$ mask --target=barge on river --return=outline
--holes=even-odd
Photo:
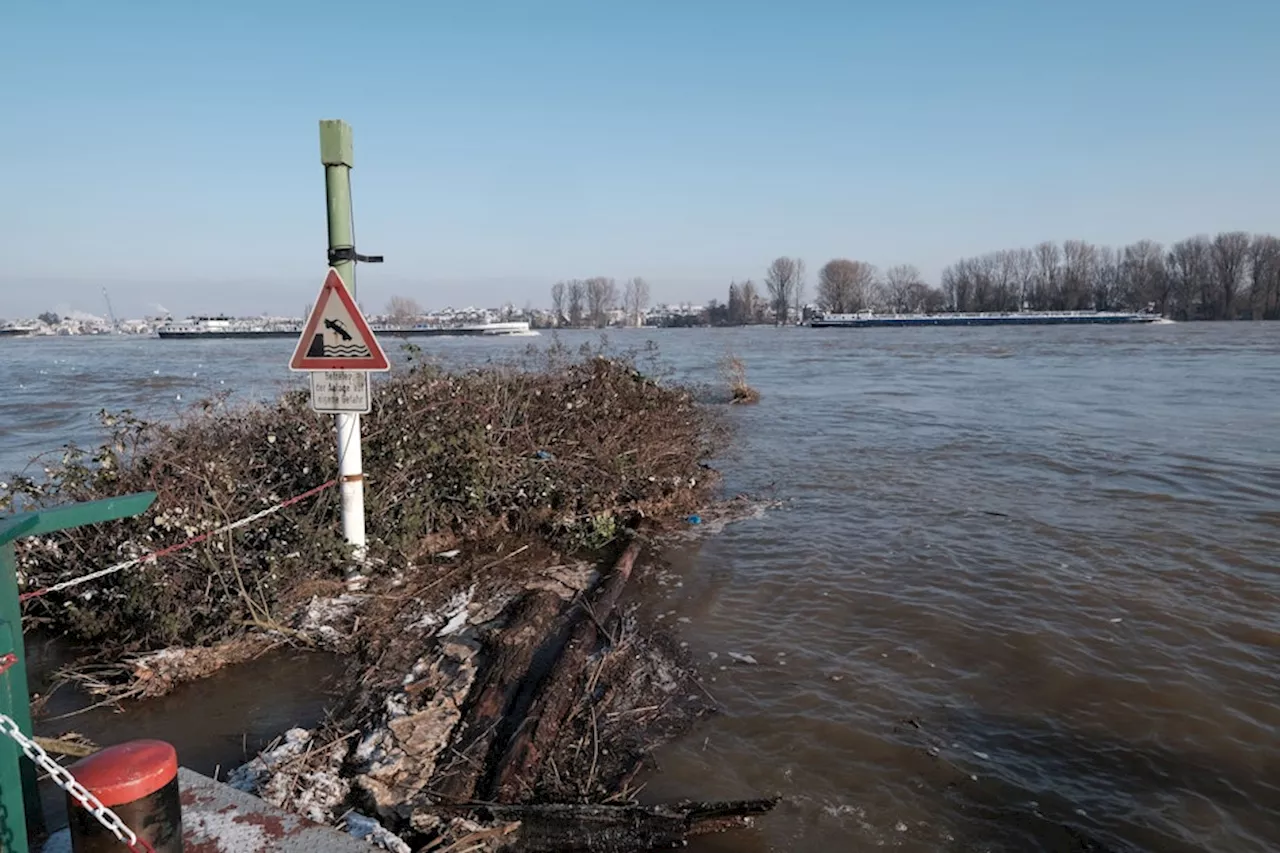
[[[229,339],[298,338],[303,332],[303,323],[291,320],[241,319],[220,316],[216,317],[197,317],[177,322],[172,321],[158,327],[157,334],[160,338],[194,340]],[[372,331],[381,335],[410,336],[519,336],[538,335],[526,321],[465,325],[415,325],[371,324]]]
[[[1098,324],[1112,325],[1154,323],[1162,321],[1161,315],[1145,311],[1136,312],[1067,311],[988,313],[894,314],[875,314],[869,310],[853,314],[827,314],[814,319],[808,324],[815,328],[854,327],[978,326],[1075,325]]]

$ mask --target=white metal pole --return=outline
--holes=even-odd
[[[366,543],[360,419],[360,414],[336,414],[341,501],[341,520],[344,539],[352,546],[353,556],[358,563],[362,563],[366,555]]]

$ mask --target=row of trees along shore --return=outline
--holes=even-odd
[[[576,327],[604,327],[617,322],[634,326],[643,325],[645,313],[649,305],[649,285],[645,279],[638,277],[627,279],[620,290],[614,277],[593,277],[558,282],[552,286],[552,314],[558,325]]]
[[[1176,320],[1280,320],[1280,237],[1236,231],[1190,237],[1166,247],[1148,239],[1117,248],[1075,240],[993,252],[960,260],[943,270],[937,286],[926,283],[916,266],[900,265],[883,270],[865,261],[839,258],[828,261],[818,272],[814,302],[806,301],[806,264],[801,258],[779,257],[768,266],[761,284],[751,280],[730,283],[727,301],[713,300],[697,314],[679,319],[681,325],[739,325],[801,322],[811,313],[854,313],[865,310],[887,313],[1150,310]],[[649,301],[649,286],[643,278],[628,279],[620,290],[614,278],[598,277],[557,282],[552,288],[552,316],[560,326],[595,327],[643,324]]]

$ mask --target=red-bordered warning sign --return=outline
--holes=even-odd
[[[389,370],[389,363],[368,324],[344,285],[338,272],[331,267],[290,362],[290,369],[298,371],[354,370],[379,371]]]

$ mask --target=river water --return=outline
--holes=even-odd
[[[798,329],[640,330],[612,333],[611,343],[629,349],[653,339],[678,376],[709,382],[726,351],[742,356],[761,403],[730,410],[738,438],[719,465],[729,490],[780,500],[778,508],[667,551],[668,571],[637,590],[697,654],[726,713],[662,752],[647,797],[785,795],[783,807],[751,833],[697,841],[700,851],[814,850],[995,851],[1061,850],[1264,851],[1280,846],[1280,323],[1126,327],[821,330]],[[9,397],[0,417],[0,471],[12,471],[66,439],[93,440],[93,412],[126,407],[151,416],[169,416],[197,397],[225,389],[265,397],[296,381],[284,369],[291,341],[201,342],[84,338],[0,340],[0,380]],[[433,339],[423,348],[450,363],[505,358],[542,339]],[[570,345],[596,337],[568,332]]]

